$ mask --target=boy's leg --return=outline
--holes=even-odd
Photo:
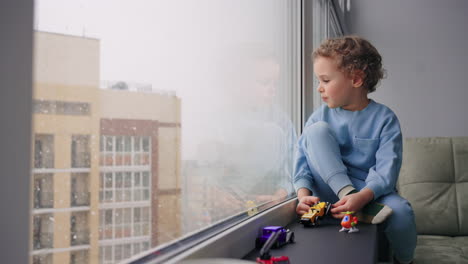
[[[309,167],[317,172],[323,180],[333,191],[337,195],[345,186],[351,186],[349,191],[354,190],[354,188],[347,174],[347,168],[343,163],[338,143],[334,134],[326,122],[320,121],[307,127],[303,133],[299,141],[299,145],[304,151]]]
[[[392,193],[378,199],[378,201],[387,205],[393,210],[393,214],[383,223],[384,231],[389,241],[395,255],[396,260],[400,263],[410,263],[413,259],[417,241],[417,234],[415,222],[414,213],[409,202],[396,193]]]
[[[344,196],[353,192],[357,192],[355,188],[361,189],[361,186],[354,186],[347,174],[347,168],[343,163],[339,146],[335,135],[326,122],[320,121],[307,127],[304,132],[299,141],[299,145],[304,151],[308,163],[311,170],[315,171],[340,199]],[[361,216],[359,215],[360,221],[376,224],[383,222],[392,212],[390,208],[381,203],[371,202],[363,208]]]

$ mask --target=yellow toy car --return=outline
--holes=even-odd
[[[327,202],[320,202],[310,207],[309,211],[301,216],[300,223],[305,225],[303,226],[315,226],[319,224],[319,220],[323,218],[323,216],[327,215],[328,214],[331,207],[331,204]]]

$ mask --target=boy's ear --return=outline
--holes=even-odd
[[[365,73],[361,70],[355,70],[352,75],[352,82],[354,87],[361,87],[364,83]]]

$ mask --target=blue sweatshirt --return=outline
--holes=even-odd
[[[402,159],[402,136],[398,119],[394,113],[387,107],[372,100],[371,99],[367,107],[359,111],[350,111],[339,108],[330,108],[326,105],[322,106],[312,114],[306,123],[305,127],[309,126],[318,121],[322,121],[327,122],[331,129],[335,132],[344,164],[348,170],[348,176],[362,180],[366,182],[366,187],[373,190],[375,199],[394,191],[401,165]],[[294,183],[296,190],[303,188],[311,189],[313,178],[302,149],[298,147],[296,151],[294,170]]]

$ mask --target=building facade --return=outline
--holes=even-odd
[[[114,263],[149,249],[181,235],[181,194],[180,151],[181,147],[180,132],[181,127],[180,118],[181,100],[172,93],[153,92],[150,85],[143,90],[136,89],[126,82],[118,82],[111,85],[100,86],[99,65],[99,40],[37,31],[35,37],[33,140],[32,203],[32,263]]]

